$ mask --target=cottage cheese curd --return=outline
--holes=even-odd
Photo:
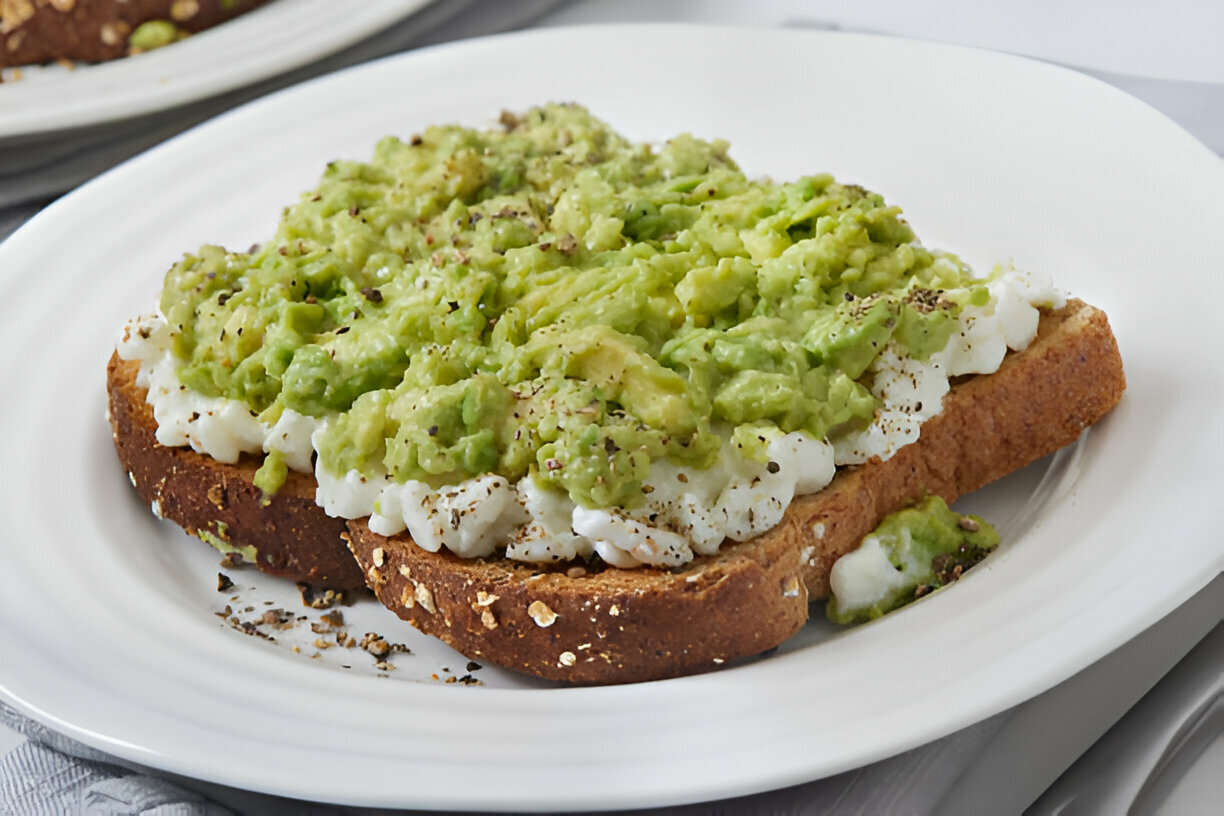
[[[399,483],[384,472],[329,473],[314,455],[316,442],[335,416],[312,418],[285,408],[273,423],[263,422],[244,402],[198,394],[178,383],[166,320],[159,315],[145,315],[126,326],[117,348],[120,358],[140,361],[139,385],[146,388],[158,424],[157,441],[166,446],[186,446],[220,461],[233,462],[243,453],[278,451],[292,469],[316,474],[317,502],[329,515],[347,518],[369,517],[372,531],[389,536],[406,530],[420,547],[435,552],[443,547],[465,558],[503,552],[507,558],[537,563],[569,560],[597,554],[613,566],[678,566],[698,555],[714,555],[724,540],[745,541],[776,526],[794,497],[819,491],[833,479],[836,466],[887,458],[919,437],[922,423],[939,412],[951,376],[996,371],[1007,349],[1022,350],[1035,338],[1039,307],[1061,308],[1066,299],[1044,275],[1007,269],[989,282],[990,302],[961,309],[958,326],[945,348],[921,362],[890,346],[868,367],[867,378],[881,406],[868,427],[821,441],[801,432],[778,435],[767,443],[765,461],[741,453],[728,434],[714,466],[704,469],[685,468],[666,460],[653,461],[643,485],[644,501],[638,508],[585,508],[532,472],[515,483],[491,473],[437,489],[417,479]],[[878,590],[881,561],[869,546],[838,569],[838,585],[852,595]]]

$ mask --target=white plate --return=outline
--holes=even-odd
[[[20,80],[0,83],[0,138],[46,132],[119,120],[172,107],[252,84],[326,56],[373,34],[428,4],[432,0],[369,0],[340,4],[327,0],[275,0],[269,4],[168,47],[132,57],[94,65],[22,67]]]
[[[11,393],[0,406],[4,469],[0,490],[0,692],[23,711],[87,743],[149,765],[240,787],[335,802],[438,808],[532,809],[641,806],[720,798],[797,783],[875,760],[939,737],[1035,695],[1111,651],[1204,586],[1222,568],[1220,482],[1224,424],[1213,420],[1224,391],[1219,360],[1224,166],[1200,144],[1154,111],[1094,80],[1047,65],[955,47],[828,33],[683,27],[610,28],[538,31],[440,47],[326,77],[228,114],[120,167],[57,202],[0,247],[2,376]],[[216,557],[149,517],[114,462],[103,414],[103,366],[120,322],[154,301],[164,269],[183,252],[207,241],[243,247],[270,234],[281,206],[312,186],[328,159],[367,156],[378,138],[440,121],[492,122],[503,107],[518,109],[546,100],[580,100],[634,138],[658,139],[683,131],[728,138],[746,170],[783,177],[822,170],[881,191],[904,207],[927,244],[953,249],[983,268],[1009,256],[1107,309],[1120,340],[1131,386],[1123,402],[1079,448],[1035,517],[1022,517],[1041,466],[983,494],[1012,530],[1007,545],[959,585],[869,626],[831,637],[819,623],[771,658],[704,676],[626,687],[558,690],[481,668],[482,688],[434,681],[465,670],[445,649],[398,657],[389,678],[301,654],[237,633],[212,614],[229,599],[215,592]],[[365,606],[345,613],[392,639],[421,645],[390,615]],[[253,605],[284,590],[238,573]]]

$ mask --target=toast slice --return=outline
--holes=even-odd
[[[96,62],[123,57],[140,50],[140,37],[133,43],[130,36],[143,23],[156,21],[161,24],[170,23],[181,33],[195,33],[219,24],[260,5],[267,0],[196,0],[186,3],[175,0],[28,0],[0,4],[0,67],[43,63],[63,59]]]
[[[544,678],[582,684],[635,682],[696,673],[766,651],[795,634],[807,619],[809,602],[828,596],[831,565],[888,515],[934,492],[949,502],[1069,444],[1117,403],[1126,385],[1117,346],[1104,312],[1074,299],[1058,311],[1043,311],[1036,340],[1023,352],[1009,354],[995,374],[965,378],[953,384],[940,413],[924,424],[920,439],[889,458],[842,470],[825,490],[795,499],[778,527],[748,542],[724,545],[717,556],[699,558],[680,569],[617,569],[596,564],[541,566],[500,558],[462,559],[444,550],[433,554],[416,546],[407,534],[385,537],[371,532],[364,522],[329,518],[314,502],[314,478],[292,471],[283,489],[267,500],[253,484],[257,456],[228,466],[186,449],[158,445],[153,414],[136,382],[137,364],[112,357],[108,369],[109,406],[116,449],[138,493],[161,515],[223,550],[239,553],[268,573],[317,586],[342,589],[368,585],[384,605],[422,631],[438,637],[467,656]]]
[[[371,532],[362,519],[349,522],[349,543],[370,585],[382,603],[423,632],[439,637],[463,654],[548,679],[584,684],[635,682],[696,673],[772,648],[793,635],[807,619],[809,602],[829,595],[829,573],[836,558],[853,549],[885,516],[933,493],[951,501],[1067,445],[1118,403],[1125,386],[1120,356],[1104,312],[1073,299],[1062,310],[1043,312],[1036,339],[1024,352],[1008,354],[997,373],[967,378],[953,385],[940,413],[923,425],[920,439],[889,458],[842,470],[824,491],[795,499],[778,527],[748,542],[724,545],[716,557],[700,558],[677,570],[531,566],[501,558],[461,559],[444,550],[433,554],[416,546],[407,534],[385,537]]]

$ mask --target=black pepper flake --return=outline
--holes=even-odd
[[[766,469],[770,474],[774,474],[778,473],[780,469],[780,465],[775,461],[770,460],[766,465]]]
[[[225,592],[232,588],[234,585],[231,579],[223,573],[218,573],[217,580],[217,592]]]
[[[427,431],[428,435],[432,437],[438,435],[439,427],[436,425],[431,425]]]
[[[507,110],[503,110],[500,115],[499,122],[507,132],[512,131],[520,125],[521,121],[517,115]]]
[[[477,671],[482,668],[481,664],[474,661],[469,661],[466,666],[466,671],[469,672]]]
[[[361,288],[360,292],[367,300],[373,303],[380,303],[384,300],[381,291],[375,288],[366,286]]]

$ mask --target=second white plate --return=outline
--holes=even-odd
[[[120,120],[176,106],[249,85],[343,49],[410,15],[434,0],[370,0],[340,4],[323,0],[277,0],[164,49],[96,65],[23,67],[21,80],[0,83],[0,138],[10,138]]]

